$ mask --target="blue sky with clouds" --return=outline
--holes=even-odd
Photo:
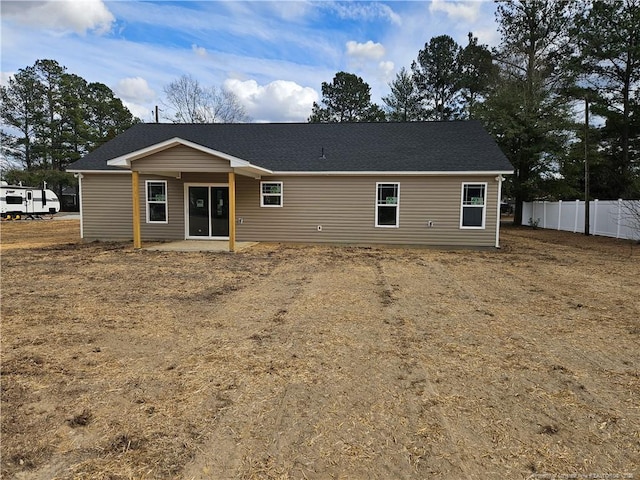
[[[1,82],[5,82],[11,74],[44,58],[54,59],[88,81],[106,83],[121,98],[134,114],[150,122],[155,104],[162,108],[163,86],[184,74],[190,74],[204,85],[224,86],[236,93],[254,121],[307,121],[313,101],[319,101],[321,82],[330,81],[338,70],[359,74],[372,88],[373,100],[382,105],[381,96],[389,93],[388,84],[403,66],[408,68],[426,42],[433,36],[449,34],[461,45],[466,44],[468,31],[472,31],[482,43],[495,46],[499,39],[494,18],[495,4],[488,1],[454,2],[443,0],[400,2],[269,1],[167,1],[153,2],[86,0],[67,1],[1,1]]]

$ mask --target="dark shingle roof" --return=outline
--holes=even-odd
[[[69,166],[68,170],[122,170],[106,165],[108,160],[133,152],[176,137],[231,155],[272,171],[353,172],[398,171],[437,172],[490,171],[513,171],[512,166],[490,136],[478,121],[453,121],[448,122],[380,123],[286,124],[138,124]]]

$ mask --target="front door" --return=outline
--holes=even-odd
[[[228,186],[199,185],[197,186],[188,186],[187,201],[188,199],[187,214],[187,238],[228,238],[229,232],[229,216],[228,203],[229,191]]]

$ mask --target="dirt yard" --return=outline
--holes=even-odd
[[[78,243],[78,221],[4,222],[1,227],[2,345],[1,477],[23,479],[415,479],[640,478],[640,244],[551,231],[506,228],[501,251],[443,251],[424,249],[334,247],[261,244],[238,254],[134,251],[128,243]]]

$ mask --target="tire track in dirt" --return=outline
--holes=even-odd
[[[405,324],[415,326],[421,331],[426,327],[415,323],[421,317],[410,297],[418,297],[419,290],[411,278],[424,280],[434,274],[436,283],[427,282],[425,290],[433,289],[438,296],[440,287],[449,290],[452,300],[468,307],[447,310],[447,300],[440,299],[440,308],[426,310],[434,322],[432,336],[434,348],[422,358],[437,383],[439,370],[459,377],[458,382],[446,381],[445,396],[461,402],[448,403],[444,413],[453,423],[464,452],[477,460],[469,462],[471,479],[496,474],[505,475],[503,459],[493,457],[493,452],[506,452],[515,460],[510,467],[512,474],[525,476],[552,468],[554,457],[579,464],[584,458],[576,447],[587,440],[576,435],[584,425],[582,417],[593,418],[587,432],[582,431],[594,445],[602,445],[608,435],[629,431],[627,426],[638,422],[630,402],[621,414],[612,413],[608,405],[622,405],[618,397],[624,390],[610,392],[602,388],[600,375],[592,379],[586,374],[601,371],[604,363],[612,367],[607,355],[581,340],[593,337],[593,320],[589,321],[588,335],[579,334],[579,322],[572,325],[576,332],[562,332],[561,312],[573,308],[554,300],[559,313],[544,314],[550,311],[547,296],[553,293],[547,285],[559,285],[541,275],[532,276],[525,271],[520,272],[522,279],[540,286],[540,290],[523,299],[521,307],[497,306],[496,296],[501,292],[510,298],[520,298],[502,290],[506,284],[521,289],[521,283],[512,277],[504,278],[504,264],[495,262],[487,268],[482,285],[477,284],[473,275],[473,261],[459,262],[453,257],[435,262],[421,262],[425,270],[404,271],[403,277],[388,264],[389,282],[401,285],[395,292],[399,307],[405,314]],[[621,465],[631,465],[638,450],[632,437],[627,436],[626,451],[619,450],[617,454]],[[627,374],[627,392],[637,390],[638,383],[627,365],[621,374]],[[479,375],[488,382],[472,390],[464,387]],[[475,418],[475,424],[463,425],[467,412]],[[504,417],[520,418],[522,423],[505,424]],[[637,364],[637,355],[630,354],[626,365]],[[457,407],[463,412],[458,419],[450,415]],[[453,338],[445,329],[450,325],[458,334]],[[570,334],[569,349],[560,340]],[[496,330],[496,323],[513,328]],[[588,315],[587,308],[579,308],[580,315]],[[485,351],[484,356],[478,356],[480,344]],[[626,337],[621,339],[622,344],[628,344],[630,337]],[[496,404],[503,406],[501,412],[493,409]],[[578,272],[567,272],[568,276],[580,276]],[[539,311],[540,318],[529,314]],[[540,461],[546,458],[546,466]]]
[[[469,284],[459,281],[450,269],[450,262],[458,259],[459,253],[437,255],[437,261],[429,251],[416,260],[389,262],[384,266],[390,283],[396,285],[397,307],[404,315],[405,333],[410,338],[414,338],[412,354],[415,366],[429,382],[424,382],[423,396],[430,404],[429,413],[434,411],[445,431],[445,441],[425,437],[425,443],[433,450],[435,459],[450,464],[448,469],[442,468],[438,473],[439,478],[468,478],[473,479],[496,478],[515,478],[521,474],[518,470],[505,472],[504,466],[490,461],[496,449],[497,441],[491,425],[493,410],[492,404],[483,404],[483,393],[469,376],[469,369],[485,359],[477,359],[478,345],[484,342],[484,330],[477,330],[476,325],[484,322],[491,323],[495,313],[484,303]],[[483,367],[483,375],[487,375],[494,366],[490,362]]]
[[[229,406],[219,416],[217,424],[212,425],[197,455],[184,469],[184,478],[202,479],[215,478],[238,478],[247,459],[244,445],[251,441],[253,425],[260,423],[266,414],[264,407],[273,391],[277,389],[277,382],[270,382],[268,378],[277,354],[271,355],[269,359],[260,358],[256,353],[267,343],[272,343],[274,327],[285,322],[287,308],[296,301],[314,268],[313,259],[306,263],[295,265],[286,260],[286,247],[280,247],[272,260],[272,265],[268,273],[253,281],[250,291],[239,290],[225,297],[217,308],[224,315],[218,318],[218,326],[224,329],[225,344],[213,343],[218,347],[209,353],[213,362],[221,361],[228,366],[227,375],[234,388],[229,397]],[[240,380],[252,371],[257,381],[252,385],[242,384]],[[213,331],[211,338],[202,340],[200,345],[205,345],[217,335]],[[245,419],[244,423],[238,423],[236,419]],[[265,371],[257,372],[261,368]]]
[[[413,319],[400,315],[406,308],[396,294],[403,289],[402,278],[396,276],[391,283],[387,269],[392,267],[396,260],[390,259],[385,262],[378,260],[376,265],[379,276],[379,285],[381,289],[381,302],[387,317],[385,321],[393,332],[392,334],[400,349],[404,350],[404,366],[408,375],[408,388],[416,391],[420,402],[428,406],[429,419],[425,418],[424,412],[418,412],[416,417],[428,425],[427,429],[420,429],[420,425],[412,425],[416,432],[422,432],[426,440],[423,450],[429,454],[425,459],[417,459],[423,474],[437,474],[442,478],[472,478],[470,471],[471,467],[463,458],[459,446],[461,442],[458,435],[444,413],[439,399],[440,395],[430,378],[430,373],[423,367],[426,363],[422,354],[423,342],[429,342],[417,328]],[[438,434],[434,438],[430,436],[434,431]],[[425,289],[429,289],[433,285],[424,285]],[[435,264],[429,264],[432,272]],[[442,427],[442,432],[438,431],[437,425]],[[439,274],[439,279],[446,278]],[[417,262],[424,266],[424,262]],[[432,422],[435,416],[436,423]],[[386,269],[384,263],[388,264]]]
[[[365,307],[380,301],[385,294],[391,303],[392,287],[381,290],[379,271],[371,257],[357,251],[346,258],[343,250],[320,268],[308,263],[279,267],[253,291],[284,291],[281,278],[297,279],[298,288],[295,295],[281,295],[281,305],[269,327],[263,326],[257,346],[252,355],[257,363],[274,365],[273,369],[253,378],[257,380],[253,385],[241,385],[234,395],[228,417],[224,413],[197,457],[185,470],[185,478],[241,478],[287,476],[294,478],[416,478],[428,473],[415,439],[420,426],[412,424],[411,417],[423,407],[416,399],[415,388],[422,380],[415,381],[406,368],[413,351],[398,348],[390,334],[387,311],[364,317]],[[237,292],[233,301],[242,303],[242,292]],[[324,303],[325,307],[318,310],[318,303]],[[316,318],[319,310],[325,318]]]

